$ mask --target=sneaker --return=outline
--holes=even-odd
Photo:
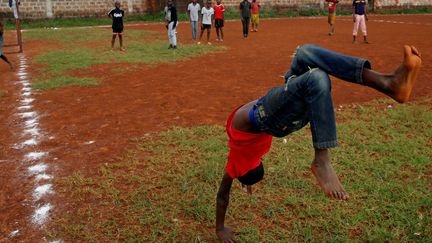
[[[220,38],[220,42],[223,42],[225,40],[221,39]]]
[[[208,45],[212,45],[212,43],[211,42],[207,42]]]
[[[172,45],[172,49],[176,49],[178,48],[174,45],[173,47]]]
[[[200,40],[199,42],[197,42],[198,45],[202,45],[201,44]]]
[[[173,45],[171,43],[168,48],[168,49],[172,49],[173,47]]]
[[[123,47],[121,47],[120,49],[121,51],[125,51],[127,50]]]

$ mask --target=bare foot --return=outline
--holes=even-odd
[[[314,158],[316,159],[312,162],[311,169],[317,180],[320,186],[324,191],[327,196],[334,199],[343,200],[348,200],[349,196],[344,189],[337,176],[330,162],[330,161],[321,160]]]
[[[391,89],[395,92],[392,96],[395,100],[401,103],[406,102],[409,98],[414,84],[417,78],[417,76],[421,66],[421,56],[418,50],[413,46],[404,45],[404,59],[402,63],[395,71],[393,80],[391,84]]]

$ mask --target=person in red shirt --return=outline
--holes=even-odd
[[[337,0],[326,0],[327,3],[328,1],[328,22],[330,26],[330,30],[329,35],[334,35],[334,26],[336,15],[336,5],[340,2]]]
[[[224,13],[225,9],[223,4],[221,4],[221,0],[217,0],[216,3],[213,8],[214,10],[215,25],[217,37],[217,41],[221,41],[222,42],[224,38],[223,30],[224,24]]]
[[[251,20],[252,26],[252,30],[253,32],[257,32],[258,31],[259,19],[259,10],[261,6],[260,5],[256,0],[253,0],[251,6],[251,12],[252,16]]]
[[[349,198],[332,166],[329,155],[329,149],[337,146],[336,123],[331,94],[331,82],[329,74],[345,81],[370,87],[390,97],[401,104],[408,100],[421,66],[420,54],[415,47],[404,45],[404,58],[401,64],[392,73],[386,74],[371,70],[371,63],[366,59],[339,54],[314,45],[305,45],[296,49],[291,66],[285,75],[285,84],[271,89],[262,97],[239,107],[232,112],[227,121],[226,126],[229,148],[228,160],[222,180],[216,197],[216,235],[223,242],[235,242],[232,232],[225,224],[225,217],[229,202],[230,192],[234,178],[239,180],[248,193],[252,193],[252,185],[262,180],[264,175],[264,169],[262,158],[270,149],[273,136],[283,137],[302,128],[310,122],[314,151],[314,159],[311,164],[311,170],[321,188],[328,197],[340,200],[345,200]]]

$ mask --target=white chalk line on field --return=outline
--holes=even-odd
[[[26,57],[22,55],[19,58],[19,63],[17,73],[18,80],[16,84],[21,87],[18,101],[19,105],[15,114],[20,122],[20,126],[22,130],[21,142],[13,145],[13,148],[23,152],[23,156],[22,160],[25,165],[28,165],[26,174],[34,180],[34,188],[32,194],[32,203],[33,213],[30,219],[31,223],[39,227],[43,227],[49,218],[49,212],[53,209],[53,205],[47,201],[46,197],[51,194],[55,194],[53,185],[51,182],[53,175],[49,174],[49,168],[48,164],[44,162],[50,154],[46,151],[36,149],[47,135],[39,126],[39,114],[34,108],[33,104],[35,100],[29,79],[29,75],[27,71],[28,66]],[[11,239],[20,235],[20,229],[15,229],[7,235]]]

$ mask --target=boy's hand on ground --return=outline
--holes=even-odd
[[[235,243],[236,241],[234,239],[232,231],[227,227],[225,227],[222,229],[217,231],[216,233],[220,241],[224,243]]]

